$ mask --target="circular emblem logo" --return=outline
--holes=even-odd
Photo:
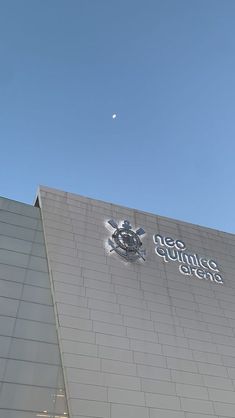
[[[118,224],[112,219],[107,222],[116,230],[112,235],[113,241],[109,238],[108,243],[111,247],[110,252],[114,251],[127,260],[134,261],[141,257],[144,261],[145,250],[141,250],[142,244],[140,236],[146,233],[141,227],[137,231],[133,231],[129,221],[124,220],[120,228]]]

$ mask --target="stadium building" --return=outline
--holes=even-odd
[[[187,223],[41,186],[34,207],[1,197],[0,204],[0,418],[8,418],[220,418],[235,417],[235,235]]]

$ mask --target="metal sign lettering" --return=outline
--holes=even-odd
[[[184,242],[180,240],[175,240],[170,237],[164,237],[159,234],[155,234],[153,237],[153,240],[156,245],[155,252],[158,256],[162,257],[165,262],[173,261],[177,261],[180,263],[179,270],[181,273],[187,276],[195,276],[200,279],[203,279],[220,284],[223,284],[223,279],[220,272],[217,262],[211,259],[208,259],[198,256],[198,254],[190,254],[185,252],[186,246]]]

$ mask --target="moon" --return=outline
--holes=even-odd
[[[113,115],[112,113],[112,119],[116,119],[117,115],[115,112]]]

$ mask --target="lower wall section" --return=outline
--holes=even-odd
[[[34,418],[38,417],[51,418],[63,418],[68,416],[64,389],[64,385],[51,292],[40,212],[38,208],[33,207],[5,199],[0,199],[0,338],[0,418]]]

